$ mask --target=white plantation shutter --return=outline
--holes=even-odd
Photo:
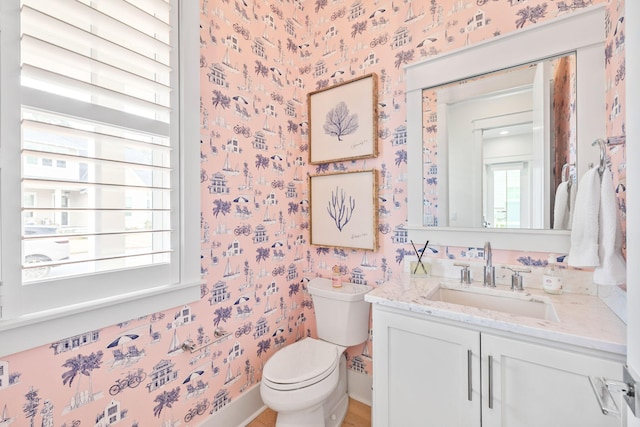
[[[165,1],[129,1],[23,0],[21,11],[21,46],[22,124],[23,194],[35,195],[22,209],[23,227],[50,223],[57,228],[56,236],[23,234],[23,282],[107,271],[115,269],[168,263],[171,250],[171,163],[170,128],[171,84],[170,5]],[[57,242],[69,246],[69,258],[49,259],[46,246]]]
[[[2,198],[12,198],[18,188],[21,200],[19,213],[6,203],[2,205],[0,316],[9,319],[32,313],[96,304],[115,305],[114,301],[133,301],[146,295],[144,304],[161,300],[154,295],[173,295],[168,286],[188,289],[190,294],[176,294],[171,303],[178,305],[192,300],[198,275],[198,236],[199,198],[185,189],[198,184],[197,88],[197,4],[175,0],[3,0],[0,5],[2,30],[2,100],[1,105]],[[182,36],[185,21],[193,27]],[[18,237],[22,240],[20,251],[14,250]]]

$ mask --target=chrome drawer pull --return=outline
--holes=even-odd
[[[489,409],[493,409],[493,356],[489,355],[488,358],[488,407]]]
[[[468,401],[472,401],[472,350],[468,350],[467,353],[467,357],[468,379],[468,391],[467,389],[468,395]]]

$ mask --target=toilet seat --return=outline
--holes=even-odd
[[[285,347],[274,354],[266,363],[263,370],[263,382],[271,388],[284,391],[303,388],[318,383],[330,375],[337,367],[342,353],[340,348],[336,345],[312,338],[305,338],[303,340]]]

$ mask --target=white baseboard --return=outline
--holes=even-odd
[[[233,426],[244,427],[262,412],[266,409],[260,395],[260,383],[257,384],[233,400],[225,407],[208,418],[199,425],[199,427],[208,427]],[[348,386],[348,393],[350,397],[367,405],[371,406],[372,398],[372,377],[352,370],[347,370]]]
[[[260,395],[260,382],[253,386],[253,387],[234,399],[225,407],[211,416],[199,425],[199,427],[209,427],[232,426],[244,427],[262,412],[266,409]]]
[[[350,397],[363,403],[369,406],[372,406],[372,376],[354,371],[350,369],[347,370],[348,392]]]

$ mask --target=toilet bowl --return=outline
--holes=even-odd
[[[308,282],[308,289],[314,304],[319,339],[306,338],[293,344],[286,346],[272,355],[263,368],[260,391],[263,402],[277,413],[276,427],[337,427],[341,425],[346,413],[348,405],[345,350],[349,346],[360,344],[368,338],[369,312],[369,303],[364,301],[364,295],[372,288],[365,285],[347,283],[341,288],[333,288],[329,279],[315,278]]]
[[[278,413],[277,427],[302,426],[324,427],[332,424],[327,424],[325,418],[342,419],[344,414],[336,413],[336,408],[328,407],[327,403],[338,403],[340,390],[346,397],[346,382],[344,387],[338,387],[342,379],[340,373],[341,367],[346,370],[343,353],[346,348],[311,338],[306,338],[284,348],[272,356],[264,366],[260,391],[264,403]],[[337,398],[331,399],[332,394]]]

